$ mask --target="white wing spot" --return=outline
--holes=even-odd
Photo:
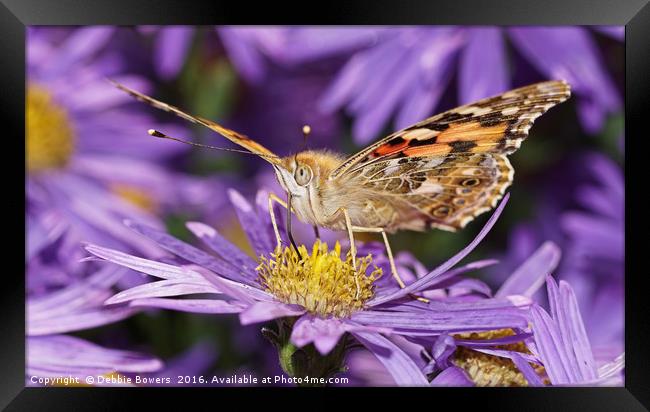
[[[510,107],[502,110],[502,115],[507,116],[509,116],[515,114],[519,111],[519,108],[515,106],[514,107]]]

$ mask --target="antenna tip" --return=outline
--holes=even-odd
[[[308,125],[304,125],[302,129],[303,134],[305,135],[309,135],[311,132],[311,127]]]
[[[146,132],[148,132],[148,134],[152,136],[162,138],[166,136],[162,133],[154,129],[150,129]]]

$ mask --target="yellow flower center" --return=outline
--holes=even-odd
[[[112,192],[128,202],[146,211],[153,213],[158,211],[158,205],[155,199],[143,190],[135,186],[124,184],[113,184],[111,187]]]
[[[269,258],[262,256],[257,270],[261,283],[267,291],[283,302],[304,306],[309,312],[323,316],[345,317],[363,308],[365,302],[374,295],[374,283],[382,274],[381,269],[376,267],[368,276],[366,273],[372,261],[371,255],[356,258],[356,270],[352,264],[352,258],[350,252],[342,261],[340,244],[337,242],[332,250],[328,250],[327,244],[316,240],[310,255],[304,245],[300,247],[300,255],[291,247],[279,247]]]
[[[39,86],[30,85],[27,90],[26,119],[26,147],[27,167],[30,172],[35,172],[55,168],[62,168],[67,164],[74,148],[75,134],[68,114],[65,109],[58,105],[47,90]]]
[[[500,357],[486,354],[463,347],[458,347],[454,355],[454,363],[459,367],[465,370],[474,383],[478,386],[528,386],[528,382],[524,376],[510,359]],[[457,338],[476,340],[485,340],[515,335],[512,329],[499,330],[476,333],[456,334]],[[496,346],[497,349],[509,350],[524,353],[531,353],[522,341],[516,343]],[[538,365],[531,364],[534,370],[542,377],[544,374],[544,368]]]

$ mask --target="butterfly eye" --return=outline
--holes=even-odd
[[[301,186],[305,186],[311,182],[312,176],[312,171],[310,167],[306,165],[299,165],[293,174],[297,184]]]

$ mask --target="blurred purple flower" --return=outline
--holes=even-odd
[[[37,253],[39,248],[38,233],[55,233],[67,229],[69,236],[81,240],[99,241],[116,246],[124,244],[151,255],[161,251],[124,229],[121,220],[124,215],[132,216],[152,226],[163,227],[155,216],[172,205],[204,202],[211,184],[169,172],[153,163],[167,161],[187,149],[181,145],[162,144],[147,137],[146,132],[156,121],[141,111],[142,107],[131,108],[125,103],[133,103],[131,98],[109,84],[106,77],[146,91],[149,84],[140,77],[123,73],[123,62],[120,56],[106,46],[115,29],[108,27],[90,27],[68,31],[64,37],[61,32],[41,28],[29,30],[27,48],[28,59],[27,118],[27,227],[36,238],[28,237],[28,252]],[[163,125],[171,133],[179,128],[172,125]]]
[[[316,102],[327,86],[330,76],[326,70],[317,69],[306,71],[296,71],[289,73],[274,68],[268,70],[265,82],[256,85],[246,91],[247,97],[229,120],[228,125],[237,130],[260,141],[267,147],[282,156],[309,147],[339,149],[340,136],[343,132],[338,116],[332,113],[324,113],[318,109]],[[301,130],[305,124],[311,126],[311,132],[305,144]]]
[[[300,64],[307,63],[332,55],[340,54],[342,50],[351,51],[370,44],[376,40],[377,29],[360,27],[342,27],[335,30],[309,27],[275,27],[271,26],[257,27],[231,27],[227,26],[218,28],[218,32],[231,60],[244,79],[251,83],[258,84],[267,79],[270,67],[276,65],[287,67],[294,67]]]
[[[139,310],[125,305],[104,305],[105,299],[114,293],[111,288],[126,271],[122,268],[105,266],[84,280],[73,283],[54,292],[27,298],[27,330],[26,334],[27,368],[27,385],[42,385],[38,378],[77,377],[81,384],[86,384],[85,377],[108,376],[115,373],[130,372],[138,373],[155,371],[162,367],[162,362],[154,357],[136,352],[106,348],[76,337],[62,334],[113,323],[128,317]]]
[[[622,350],[624,331],[624,259],[625,255],[624,240],[624,178],[620,167],[605,156],[597,153],[590,153],[582,158],[589,181],[579,186],[575,192],[575,199],[582,210],[565,211],[561,216],[560,224],[567,237],[565,262],[560,276],[571,283],[582,307],[589,309],[583,313],[589,337],[600,350]]]
[[[300,348],[312,342],[321,354],[328,354],[347,331],[373,353],[392,375],[398,384],[419,385],[429,384],[413,359],[383,335],[389,334],[416,336],[453,332],[490,330],[505,328],[524,328],[527,323],[521,310],[532,302],[524,296],[509,296],[501,298],[488,298],[483,283],[469,279],[459,279],[460,274],[494,262],[479,261],[454,269],[450,269],[477,246],[496,221],[505,205],[507,197],[499,206],[484,228],[468,246],[450,259],[401,289],[393,281],[378,282],[362,308],[354,308],[346,315],[312,313],[303,306],[292,301],[281,301],[262,285],[256,268],[259,264],[231,244],[212,228],[197,222],[187,223],[188,228],[219,256],[206,253],[160,231],[132,221],[126,222],[129,227],[187,261],[189,265],[163,263],[140,258],[95,245],[86,246],[87,251],[98,257],[158,278],[162,280],[120,292],[106,301],[110,304],[128,302],[135,307],[153,307],[199,313],[238,313],[243,324],[257,323],[283,317],[297,317],[291,335],[291,342]],[[275,248],[265,195],[260,191],[257,200],[257,210],[235,191],[230,191],[230,198],[257,256],[264,256]],[[433,300],[427,304],[411,299],[412,294],[422,292]],[[211,298],[170,299],[169,297],[196,294],[217,295]],[[435,289],[457,287],[457,293],[448,295]]]
[[[605,69],[603,61],[595,42],[587,29],[580,27],[526,27],[507,29],[511,39],[521,54],[545,77],[564,79],[571,85],[572,89],[579,98],[578,103],[578,115],[583,126],[587,132],[594,134],[600,131],[604,124],[607,114],[620,110],[622,105],[620,95],[609,75]]]
[[[451,76],[454,60],[463,43],[463,30],[452,27],[437,27],[433,28],[394,28],[382,30],[379,34],[379,40],[368,47],[353,54],[338,75],[319,103],[324,111],[329,112],[345,107],[348,114],[354,118],[353,135],[358,143],[366,143],[374,138],[386,125],[389,118],[396,114],[396,127],[403,127],[427,117],[437,105]]]
[[[266,69],[261,54],[277,62],[302,62],[337,56],[350,56],[320,103],[321,109],[330,112],[343,108],[354,119],[353,134],[358,143],[366,143],[376,137],[391,117],[395,114],[395,128],[405,127],[432,114],[452,77],[453,68],[458,66],[458,99],[461,104],[502,92],[512,86],[507,66],[508,53],[505,42],[506,34],[521,57],[525,59],[545,78],[566,79],[577,93],[580,121],[588,132],[595,133],[602,128],[606,115],[621,108],[621,98],[604,66],[600,53],[588,30],[582,27],[512,27],[508,28],[484,27],[408,27],[401,28],[343,29],[338,28],[284,29],[239,29],[240,57],[231,57],[250,72],[249,77],[260,80]],[[620,38],[620,28],[612,27],[595,29]]]

